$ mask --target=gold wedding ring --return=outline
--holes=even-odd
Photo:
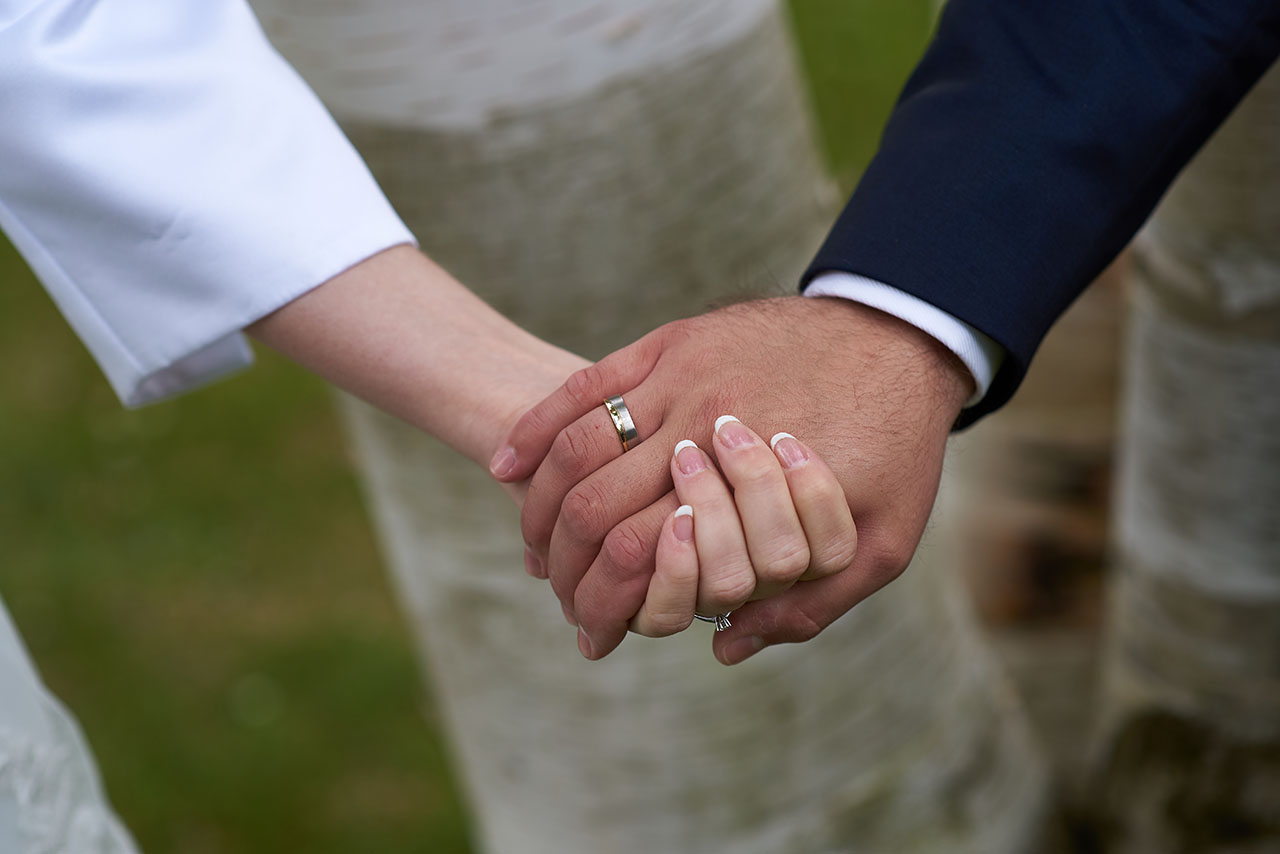
[[[612,420],[619,437],[624,453],[630,450],[631,446],[637,439],[638,435],[634,422],[622,397],[618,395],[605,399],[604,404]]]

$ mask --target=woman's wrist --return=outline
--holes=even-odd
[[[554,388],[585,361],[536,338],[508,321],[415,249],[405,246],[390,248],[359,263],[249,327],[250,334],[338,386],[437,437],[470,458],[484,465],[522,412]]]
[[[453,445],[482,466],[487,466],[522,415],[558,388],[572,372],[587,365],[588,361],[529,335],[532,340],[496,351],[493,355],[506,363],[502,370],[472,374],[467,388],[457,390],[459,408],[470,413],[467,445],[478,449],[473,451]]]

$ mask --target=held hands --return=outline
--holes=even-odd
[[[715,634],[713,649],[722,663],[735,664],[770,644],[807,640],[902,571],[912,556],[936,494],[946,436],[972,386],[966,372],[942,346],[914,327],[874,310],[842,300],[793,297],[742,304],[667,325],[574,375],[557,391],[521,418],[490,466],[495,476],[506,483],[533,476],[522,520],[531,571],[548,576],[568,615],[580,624],[589,658],[601,658],[618,645],[649,595],[659,537],[680,503],[672,489],[671,448],[686,437],[721,454],[710,433],[716,415],[732,411],[765,434],[791,428],[829,463],[857,523],[857,546],[849,569],[783,589],[796,564],[768,563],[760,578],[748,584],[740,567],[717,568],[716,584],[699,582],[699,606],[718,611],[757,592],[783,591],[735,610],[732,628]],[[637,425],[639,444],[623,457],[617,433],[601,401],[622,394]],[[703,556],[696,508],[695,543]],[[743,533],[746,551],[753,561],[752,541]],[[759,514],[743,521],[755,530]]]
[[[719,418],[712,446],[723,477],[709,455],[688,439],[677,444],[669,466],[680,506],[665,521],[656,546],[656,567],[639,613],[630,622],[631,631],[656,638],[684,631],[696,614],[724,614],[751,599],[765,598],[788,588],[798,580],[818,578],[846,569],[853,560],[857,532],[841,488],[827,465],[790,434],[777,433],[770,446],[733,416]],[[589,639],[580,633],[579,644],[585,657],[593,657]]]

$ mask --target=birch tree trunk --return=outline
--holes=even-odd
[[[1115,431],[1120,336],[1126,303],[1122,295],[1122,264],[1109,270],[1083,294],[1048,334],[1014,400],[953,442],[952,471],[970,499],[963,510],[963,548],[959,563],[975,596],[981,616],[993,626],[1029,625],[1082,620],[1096,623],[1086,612],[1094,610],[1106,545],[1106,519]]]
[[[981,623],[1018,688],[1033,725],[1050,758],[1060,791],[1074,801],[1088,762],[1079,747],[1080,732],[1088,728],[1095,710],[1100,629],[1114,455],[1121,334],[1128,305],[1123,294],[1128,267],[1127,253],[1102,274],[1059,319],[1045,339],[1015,397],[976,428],[952,439],[948,468],[964,501],[954,510],[955,564],[974,600]],[[933,0],[934,11],[940,14],[946,0]]]
[[[1003,664],[1008,668],[1065,792],[1076,790],[1087,769],[1086,754],[1080,750],[1080,734],[1092,722],[1095,709],[1108,512],[1114,442],[1120,335],[1125,305],[1121,289],[1124,264],[1111,268],[1081,296],[1046,339],[1015,399],[976,428],[952,439],[948,471],[962,500],[954,510],[954,564],[975,602],[977,613]]]
[[[602,664],[582,661],[550,590],[523,574],[516,511],[481,470],[399,423],[351,401],[345,406],[385,551],[428,667],[475,816],[479,849],[503,854],[633,852],[1013,852],[1036,849],[1045,774],[1019,714],[946,573],[922,565],[808,646],[776,649],[729,670],[714,662],[703,626],[662,642],[633,637]],[[596,358],[671,318],[699,311],[709,299],[783,282],[789,288],[830,222],[834,202],[818,162],[780,9],[765,0],[420,3],[258,0],[267,31],[337,113],[428,253],[516,321],[570,349]]]
[[[1280,852],[1280,71],[1273,70],[1180,178],[1137,243],[1116,520],[1116,568],[1098,741],[1098,806],[1106,848],[1110,852]]]

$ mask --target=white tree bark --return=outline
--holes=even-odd
[[[0,852],[19,854],[138,854],[136,845],[106,800],[94,759],[75,719],[42,683],[4,605],[0,602],[0,745]]]
[[[1057,323],[1041,347],[1015,399],[953,442],[950,469],[969,499],[963,508],[961,568],[975,594],[981,615],[993,625],[1039,624],[1071,617],[1073,611],[1088,610],[1096,592],[1082,576],[1099,574],[1106,546],[1106,510],[1114,442],[1120,335],[1126,304],[1121,291],[1121,269],[1113,268],[1096,281]]]
[[[952,563],[964,580],[988,636],[1014,680],[1065,792],[1075,790],[1088,765],[1079,738],[1093,720],[1096,696],[1103,570],[1108,543],[1108,500],[1112,474],[1120,334],[1126,303],[1121,294],[1121,264],[1092,285],[1048,335],[1015,399],[976,428],[953,439],[947,469],[960,500],[954,510]]]
[[[1088,755],[1080,749],[1081,733],[1090,727],[1096,707],[1104,569],[1107,564],[1121,341],[1127,313],[1126,284],[1129,258],[1126,253],[1099,276],[1058,321],[1043,342],[1016,396],[979,426],[952,439],[947,469],[958,501],[952,511],[953,562],[975,604],[984,632],[1010,675],[1050,761],[1058,795],[1071,813],[1088,794],[1080,790],[1088,767]],[[946,0],[933,0],[932,7],[940,14]]]
[[[582,661],[550,590],[523,574],[516,513],[485,473],[399,423],[354,403],[346,407],[387,557],[426,660],[475,816],[480,849],[505,854],[631,852],[1013,852],[1035,849],[1044,795],[1044,771],[1017,710],[943,567],[941,550],[808,646],[774,649],[732,670],[715,663],[704,626],[663,642],[632,637],[604,663]],[[830,221],[833,202],[817,159],[783,21],[773,1],[657,2],[298,2],[258,0],[268,32],[339,114],[427,252],[521,324],[585,355],[600,356],[673,317],[698,311],[708,299],[779,282],[789,287]]]
[[[1115,532],[1117,557],[1098,742],[1098,804],[1107,850],[1118,852],[1280,852],[1280,71],[1272,71],[1180,178],[1137,243]]]

